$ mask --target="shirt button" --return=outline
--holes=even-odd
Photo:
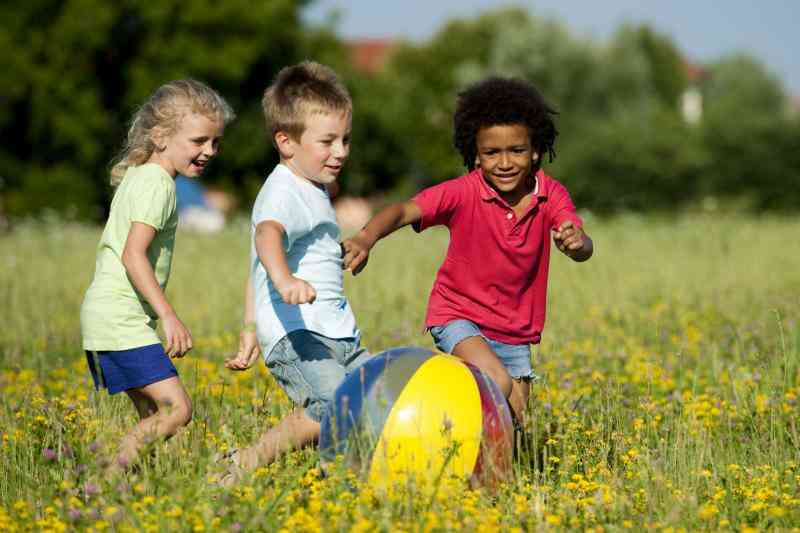
[[[511,218],[512,220],[513,214],[509,212],[506,217],[510,220]]]

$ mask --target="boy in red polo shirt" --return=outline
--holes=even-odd
[[[489,78],[460,93],[454,118],[454,142],[467,167],[475,170],[424,190],[409,201],[387,207],[374,216],[356,236],[344,242],[344,266],[355,274],[365,267],[370,250],[379,239],[410,223],[417,232],[436,225],[446,225],[450,232],[450,244],[431,291],[426,321],[438,348],[475,365],[489,374],[505,395],[518,421],[522,421],[533,374],[529,346],[540,342],[545,316],[551,234],[556,247],[575,261],[585,261],[592,255],[593,245],[583,228],[566,188],[540,169],[541,157],[546,153],[552,161],[556,131],[552,118],[554,112],[533,85],[516,79]]]

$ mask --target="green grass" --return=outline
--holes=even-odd
[[[469,488],[457,480],[445,479],[434,496],[403,489],[384,495],[371,490],[341,467],[324,479],[317,474],[314,450],[296,451],[227,492],[214,487],[214,452],[249,443],[291,406],[261,365],[245,374],[226,373],[220,362],[236,349],[248,250],[248,228],[239,222],[213,237],[179,233],[168,297],[194,336],[196,348],[178,366],[195,404],[195,420],[176,439],[155,445],[136,470],[123,479],[96,479],[103,461],[135,416],[125,398],[93,393],[80,346],[79,306],[92,275],[99,228],[49,222],[27,224],[0,238],[0,362],[0,530],[65,528],[133,530],[204,529],[370,530],[438,530],[493,528],[605,530],[683,528],[687,530],[790,529],[800,522],[800,437],[798,433],[800,277],[800,253],[793,244],[800,222],[787,218],[695,215],[667,218],[625,217],[586,221],[597,252],[587,264],[574,264],[556,252],[551,263],[547,325],[534,365],[545,380],[533,389],[530,442],[515,462],[516,476],[496,491]],[[448,241],[446,231],[429,231],[420,236],[404,229],[377,246],[363,275],[346,278],[346,286],[367,346],[374,352],[401,345],[433,346],[422,332],[427,296]],[[87,479],[96,483],[98,492],[84,490]]]

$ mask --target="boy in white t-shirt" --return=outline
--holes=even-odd
[[[315,442],[320,434],[320,423],[332,400],[334,391],[346,376],[371,356],[360,344],[360,333],[343,289],[343,268],[339,228],[326,186],[334,183],[349,153],[352,105],[348,92],[330,68],[311,62],[305,62],[281,70],[272,85],[266,90],[262,101],[267,127],[280,154],[280,161],[261,188],[253,208],[251,268],[246,297],[245,327],[241,335],[239,353],[225,364],[230,369],[243,370],[252,365],[261,350],[269,370],[296,405],[295,410],[266,432],[255,445],[230,454],[232,465],[222,483],[234,482],[238,470],[249,470],[274,460],[278,453]]]

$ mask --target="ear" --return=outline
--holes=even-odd
[[[277,131],[274,136],[274,142],[281,156],[286,159],[292,159],[294,152],[294,143],[290,136],[285,131]]]
[[[539,161],[539,154],[535,149],[534,151],[533,149],[531,158],[533,163],[538,163]]]

